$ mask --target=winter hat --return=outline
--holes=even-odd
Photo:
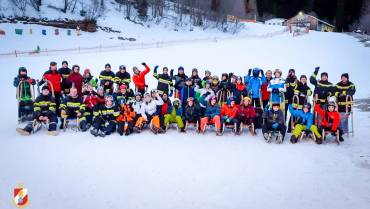
[[[111,66],[108,62],[105,66],[106,69],[108,67],[111,68]]]
[[[321,72],[321,77],[325,76],[328,77],[328,73],[327,72],[323,72],[322,74]]]
[[[180,99],[176,98],[175,98],[173,102],[174,107],[175,106],[178,106],[180,103]]]
[[[260,71],[260,69],[258,68],[254,68],[253,71],[253,76],[256,76],[254,77],[258,76],[258,75]]]
[[[27,74],[27,69],[24,67],[19,67],[18,72],[19,75],[21,72],[26,72]]]
[[[272,103],[272,107],[276,106],[280,107],[280,103]]]
[[[183,71],[184,71],[184,67],[180,66],[179,68],[178,66],[178,71],[182,70]]]
[[[147,92],[144,94],[144,97],[151,97],[151,94]]]
[[[348,81],[349,79],[349,74],[348,73],[344,73],[340,76],[342,77],[346,77]]]
[[[120,65],[119,67],[120,71],[122,69],[126,70],[126,66],[124,65]]]
[[[62,61],[62,65],[65,64],[69,65],[68,64],[68,62],[66,61]]]
[[[209,99],[209,101],[216,100],[216,97],[215,96],[211,96]]]
[[[127,89],[127,85],[125,84],[121,84],[123,85],[120,85],[119,89],[120,87],[120,90],[125,89]]]
[[[295,73],[295,69],[289,69],[288,73],[292,73],[291,72]]]
[[[327,105],[327,109],[331,106],[335,108],[336,107],[336,103],[334,101],[330,101]]]
[[[58,64],[54,61],[51,61],[50,64],[50,66],[56,66]]]
[[[307,76],[306,75],[302,75],[301,74],[300,79],[305,78],[307,79]]]
[[[194,68],[192,70],[192,74],[193,72],[197,72],[198,74],[198,69]]]
[[[227,100],[227,104],[230,105],[231,103],[231,102],[235,101],[234,97],[229,97]]]
[[[42,91],[46,89],[49,90],[48,86],[46,85],[44,85],[41,90],[42,90]]]
[[[88,68],[87,67],[84,71],[84,75],[89,74],[91,75],[90,69]]]
[[[136,92],[135,95],[135,97],[138,96],[142,97],[142,94],[140,92]]]
[[[311,110],[311,104],[309,103],[305,103],[303,107],[303,108],[307,108],[309,113]]]

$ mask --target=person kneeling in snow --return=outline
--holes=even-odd
[[[343,132],[339,127],[340,121],[340,117],[339,113],[335,110],[336,105],[335,102],[329,102],[327,105],[327,109],[323,110],[320,105],[321,104],[316,104],[315,107],[315,112],[317,112],[320,117],[319,127],[319,131],[322,132],[322,130],[329,131],[334,134],[338,131],[339,131],[339,139],[341,142],[344,141],[343,136]]]
[[[168,110],[169,114],[166,114],[164,120],[164,125],[166,126],[166,130],[167,129],[170,123],[177,123],[177,125],[180,130],[180,132],[185,132],[184,125],[182,118],[181,119],[182,113],[182,109],[180,105],[180,100],[177,98],[175,98],[173,102],[172,106],[170,106]]]
[[[60,106],[61,112],[61,122],[60,129],[62,129],[66,128],[66,124],[68,119],[77,119],[79,122],[79,126],[78,128],[83,132],[87,131],[87,130],[91,127],[87,125],[87,123],[86,119],[84,115],[85,107],[85,103],[84,105],[83,100],[78,94],[78,90],[75,88],[71,88],[70,91],[69,95],[65,98]]]
[[[297,110],[293,109],[291,103],[288,107],[289,111],[293,117],[297,118],[297,122],[295,124],[293,132],[290,140],[293,144],[297,142],[299,137],[303,131],[310,131],[315,135],[317,144],[321,144],[322,142],[321,135],[318,131],[318,130],[317,126],[312,124],[313,122],[313,114],[309,111],[311,111],[311,103],[307,103],[303,105],[303,110],[301,110],[297,109]]]
[[[48,129],[49,135],[57,135],[56,129],[57,125],[56,104],[55,100],[50,93],[48,86],[47,87],[46,85],[42,87],[42,94],[37,97],[34,103],[34,121],[35,119],[38,124],[44,123],[49,124]],[[29,135],[33,132],[38,130],[34,130],[34,122],[30,122],[25,128],[17,128],[17,132],[21,134],[22,135]]]
[[[214,96],[210,98],[208,104],[205,102],[205,98],[209,92],[208,91],[205,95],[201,96],[200,101],[202,104],[207,106],[206,109],[204,117],[201,120],[200,130],[203,134],[205,131],[206,125],[210,123],[215,125],[216,133],[217,135],[221,135],[220,128],[221,128],[220,113],[220,107],[221,106],[217,105],[217,100]]]
[[[114,105],[113,98],[111,95],[109,95],[105,97],[105,105],[100,105],[95,107],[94,110],[94,116],[93,129],[89,132],[93,135],[96,136],[106,137],[104,136],[109,135],[112,133],[116,130],[116,118],[119,114],[119,112],[118,108]]]
[[[269,132],[279,132],[281,135],[281,139],[279,139],[278,143],[282,143],[284,139],[286,131],[285,120],[284,115],[280,108],[280,103],[272,103],[272,108],[264,113],[264,117],[266,118],[266,122],[262,128],[263,135],[267,142],[270,142]]]

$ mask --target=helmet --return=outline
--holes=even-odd
[[[335,108],[336,107],[336,103],[334,101],[330,101],[327,106],[327,108],[331,106]]]
[[[138,96],[142,97],[142,94],[140,92],[136,92],[135,95],[135,97]]]
[[[151,94],[147,92],[144,94],[144,97],[151,97]]]
[[[105,95],[105,101],[113,101],[113,97],[111,95],[107,95],[106,97]]]
[[[173,104],[175,105],[179,105],[180,103],[180,99],[176,98],[173,100]]]
[[[122,69],[126,70],[126,66],[124,65],[120,65],[119,67],[120,71]]]
[[[232,96],[227,99],[227,104],[229,105],[232,104],[230,103],[234,101],[235,103],[235,98]]]

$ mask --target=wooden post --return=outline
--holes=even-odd
[[[15,49],[15,55],[17,58],[17,51]]]

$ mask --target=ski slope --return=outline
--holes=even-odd
[[[110,63],[115,72],[120,64],[125,64],[131,73],[132,67],[144,61],[152,67],[156,65],[172,67],[184,66],[186,74],[190,74],[192,68],[197,66],[202,76],[205,69],[219,75],[224,72],[232,72],[244,76],[250,67],[259,67],[265,70],[278,68],[282,69],[284,78],[289,68],[295,68],[298,74],[310,75],[316,66],[321,66],[320,72],[327,71],[332,82],[337,82],[342,72],[348,72],[357,89],[356,98],[366,98],[370,96],[367,72],[370,65],[370,50],[353,38],[344,34],[311,32],[307,35],[293,38],[288,34],[265,38],[240,38],[215,42],[193,43],[185,45],[152,49],[82,54],[12,58],[0,58],[2,92],[0,105],[2,122],[0,128],[0,209],[14,208],[11,202],[12,190],[18,183],[23,183],[29,190],[30,208],[97,208],[136,208],[141,209],[162,208],[166,209],[179,208],[231,209],[238,208],[273,208],[302,209],[332,208],[345,209],[349,208],[366,209],[370,207],[370,145],[368,134],[370,126],[370,113],[355,111],[355,137],[345,137],[345,142],[338,146],[332,143],[318,146],[312,142],[304,142],[292,145],[287,138],[283,145],[265,143],[261,135],[253,138],[245,133],[241,136],[233,136],[230,132],[221,137],[216,137],[213,131],[200,136],[191,131],[182,135],[171,129],[164,135],[154,135],[148,132],[122,137],[115,135],[104,138],[94,138],[88,133],[74,133],[70,130],[55,137],[48,137],[45,130],[29,137],[22,137],[16,134],[17,120],[17,105],[12,82],[19,66],[26,66],[31,76],[39,79],[51,61],[61,62],[68,59],[70,65],[79,64],[82,69],[89,67],[96,76],[101,71],[106,63]],[[155,88],[156,82],[151,73],[147,77],[150,86]],[[11,49],[14,42],[4,42],[0,41],[1,45]],[[65,43],[63,38],[59,43]]]

